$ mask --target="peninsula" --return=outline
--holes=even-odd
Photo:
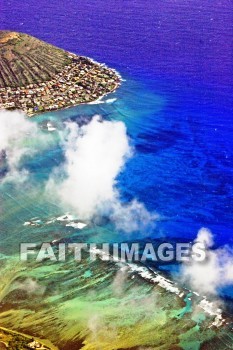
[[[37,113],[60,109],[79,104],[92,102],[109,93],[114,91],[120,84],[120,77],[114,70],[109,68],[102,64],[97,63],[86,57],[76,55],[49,44],[29,35],[16,32],[6,31],[0,31],[0,109],[19,109],[24,111],[28,116],[32,116]]]

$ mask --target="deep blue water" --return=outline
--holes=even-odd
[[[233,69],[233,9],[230,1],[210,0],[200,1],[181,0],[173,1],[129,0],[103,1],[99,0],[35,1],[20,2],[15,0],[3,0],[1,4],[1,28],[25,32],[73,52],[92,57],[117,69],[126,81],[116,93],[117,101],[110,105],[80,106],[69,110],[49,114],[49,118],[74,117],[99,113],[106,118],[125,121],[135,149],[135,155],[127,164],[119,179],[118,185],[125,200],[137,198],[144,203],[149,210],[158,212],[163,218],[157,225],[154,236],[193,239],[201,227],[206,226],[213,231],[218,245],[226,243],[233,244],[232,238],[233,222],[232,217],[233,195],[233,132],[232,115]],[[51,165],[47,158],[30,165],[33,171],[47,174],[46,169],[55,165],[53,150],[50,155]]]

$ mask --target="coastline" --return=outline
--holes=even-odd
[[[119,80],[118,85],[112,90],[103,94],[95,99],[92,100],[88,102],[83,102],[75,104],[71,104],[64,107],[62,109],[68,109],[79,105],[92,104],[98,103],[98,101],[100,101],[106,96],[115,92],[121,85],[124,80],[118,71],[112,68],[110,68],[104,63],[100,63],[96,61],[92,58],[88,56],[82,56],[84,57],[91,61],[92,63],[100,66],[106,69],[109,69],[115,73]],[[50,111],[54,112],[61,109],[62,108],[58,108],[56,109],[52,109],[48,111],[40,112],[33,113],[29,115],[30,114],[26,115],[29,117],[33,117],[40,114],[44,114],[49,112]],[[72,55],[76,55],[74,53],[68,52]]]
[[[36,116],[45,114],[49,112],[55,112],[59,110],[65,110],[76,106],[90,104],[97,104],[102,101],[103,98],[111,94],[116,92],[116,91],[121,85],[123,81],[125,81],[122,77],[119,72],[114,69],[110,69],[113,71],[118,75],[119,79],[119,85],[112,90],[112,91],[107,92],[100,96],[88,102],[84,102],[73,104],[68,105],[62,108],[58,108],[52,109],[45,111],[41,112],[41,111],[30,114],[27,114],[27,117],[31,118]],[[88,57],[88,59],[89,59],[91,60],[92,59]],[[109,69],[107,66],[106,67]],[[95,62],[94,60],[93,62]],[[100,65],[102,65],[101,63]],[[102,103],[104,103],[103,101]],[[105,64],[104,65],[105,67]]]
[[[0,109],[14,110],[16,109],[21,110],[26,113],[28,117],[32,117],[38,114],[64,109],[83,104],[92,103],[115,91],[121,85],[122,79],[121,75],[117,71],[106,66],[105,64],[97,62],[91,58],[82,56],[78,56],[69,52],[67,53],[72,62],[62,68],[64,69],[50,80],[37,84],[32,84],[15,88],[13,87],[0,88]]]
[[[21,110],[29,117],[46,112],[59,110],[82,104],[92,103],[113,92],[120,86],[122,79],[120,75],[116,70],[109,68],[106,64],[98,62],[91,58],[70,52],[62,49],[24,33],[11,31],[0,30],[0,109],[13,110]]]
[[[199,303],[199,308],[203,310],[206,315],[212,319],[209,325],[209,328],[215,327],[220,328],[225,325],[227,321],[223,317],[223,310],[216,306],[215,302],[208,300],[206,296],[202,296],[195,291],[186,288],[179,285],[163,275],[161,272],[152,270],[152,269],[144,265],[138,265],[134,263],[125,262],[124,265],[122,262],[121,265],[126,267],[129,273],[137,273],[144,280],[158,287],[159,287],[167,293],[172,293],[185,302],[187,297],[192,304],[194,300]],[[105,253],[98,249],[94,248],[93,247],[93,251],[98,255],[100,259],[104,261],[106,257],[110,259],[110,261],[117,263],[118,262],[114,257],[109,254]]]
[[[25,32],[78,54],[87,55],[118,69],[123,78],[117,88],[90,102],[82,102],[47,111],[34,111],[28,115],[20,109],[14,112],[1,111],[10,127],[11,117],[28,122],[35,124],[39,131],[38,139],[26,134],[26,142],[13,141],[15,158],[23,147],[28,147],[32,156],[23,157],[18,174],[24,169],[28,170],[28,180],[19,182],[3,181],[1,188],[1,227],[2,249],[0,253],[2,280],[0,323],[9,332],[12,328],[16,338],[20,334],[43,343],[48,340],[62,350],[114,350],[233,350],[233,282],[225,283],[225,260],[233,258],[224,254],[225,245],[231,250],[233,245],[231,201],[233,194],[231,175],[233,168],[233,126],[230,122],[232,112],[231,95],[233,85],[232,30],[232,2],[182,2],[169,0],[165,2],[93,2],[89,0],[82,2],[19,2],[12,0],[1,4],[2,28]],[[92,120],[93,115],[100,115],[103,121],[124,122],[134,155],[122,170],[116,185],[125,204],[135,198],[142,203],[148,211],[160,215],[153,230],[143,230],[130,234],[121,233],[104,217],[88,224],[87,229],[80,231],[79,217],[65,214],[71,207],[61,205],[53,191],[44,195],[44,185],[52,172],[64,163],[64,149],[58,140],[68,134],[64,129],[67,122],[77,123],[78,128]],[[208,228],[213,234],[214,245],[211,249],[214,255],[220,249],[220,269],[216,263],[212,271],[204,264],[197,269],[189,270],[191,283],[187,284],[179,264],[134,263],[130,265],[102,260],[99,255],[95,264],[87,260],[85,251],[83,261],[77,264],[73,258],[74,252],[68,252],[66,261],[58,264],[46,260],[42,263],[19,264],[18,247],[21,242],[50,242],[56,255],[60,244],[77,241],[111,242],[128,243],[135,241],[143,244],[165,240],[170,243],[191,242],[202,227]],[[0,175],[4,178],[11,153],[2,151],[3,169]],[[42,70],[52,68],[51,61],[56,62],[54,53],[45,48],[48,60]],[[99,160],[97,166],[86,170],[94,174],[103,165]],[[15,76],[23,86],[28,85],[21,79],[19,70]],[[32,67],[22,58],[29,73]],[[74,197],[74,184],[70,191],[70,198]],[[84,169],[80,163],[77,167],[77,173]],[[83,190],[91,191],[91,186],[83,186]],[[216,295],[208,294],[216,286]],[[38,58],[44,51],[37,50]],[[34,148],[40,150],[33,155]],[[43,73],[37,77],[44,79]]]

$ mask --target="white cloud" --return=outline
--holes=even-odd
[[[57,195],[60,201],[66,210],[71,209],[83,219],[90,219],[107,215],[114,222],[118,229],[128,232],[139,230],[150,226],[156,217],[148,212],[144,205],[135,199],[130,203],[122,204],[117,186],[117,176],[122,170],[127,159],[132,156],[132,149],[129,143],[125,124],[121,122],[103,121],[96,115],[89,124],[79,127],[76,123],[68,122],[64,131],[59,133],[60,144],[64,147],[65,163],[56,169],[50,178],[46,190],[53,189],[53,195]],[[7,163],[7,173],[1,178],[1,182],[10,181],[21,183],[28,179],[28,171],[22,167],[25,157],[33,156],[49,147],[54,140],[53,136],[40,130],[39,126],[20,111],[9,111],[1,110],[0,115],[0,141],[1,163]]]
[[[126,158],[130,155],[130,148],[126,134],[124,123],[100,122],[100,118],[96,117],[89,124],[80,128],[73,124],[69,125],[71,131],[66,150],[66,170],[68,177],[62,184],[60,189],[61,197],[75,208],[81,216],[85,218],[93,216],[98,208],[113,200],[115,196],[114,187],[116,177],[123,166]]]
[[[118,297],[122,296],[124,293],[124,292],[126,281],[128,277],[128,268],[127,266],[123,266],[117,271],[116,276],[115,276],[112,284],[113,294]]]
[[[1,163],[6,161],[8,170],[7,174],[1,181],[11,181],[22,182],[26,179],[28,174],[25,169],[20,169],[22,161],[25,156],[31,156],[42,149],[46,145],[50,138],[48,135],[44,135],[39,129],[36,123],[33,122],[20,111],[12,111],[0,110],[0,141]]]
[[[115,200],[112,206],[112,212],[110,216],[111,220],[116,224],[117,229],[122,230],[126,232],[140,231],[145,232],[143,231],[147,230],[147,234],[154,226],[155,221],[159,218],[158,214],[151,213],[145,208],[144,204],[139,202],[135,199],[129,203],[124,205],[120,203],[120,201]]]
[[[201,242],[206,244],[207,252],[207,259],[203,262],[200,263],[193,261],[183,266],[183,275],[184,279],[190,283],[192,289],[202,294],[216,294],[219,287],[224,287],[233,284],[233,253],[231,249],[227,246],[221,248],[210,250],[214,243],[212,234],[210,230],[202,228],[198,233],[196,241]]]
[[[45,286],[41,285],[35,280],[31,278],[27,278],[22,282],[16,282],[14,286],[14,289],[18,289],[26,291],[29,295],[33,294],[42,295],[45,293]]]
[[[29,151],[27,147],[25,142],[27,135],[31,133],[36,131],[36,126],[27,120],[24,115],[20,112],[12,112],[2,110],[4,111],[0,111],[0,150],[6,157],[8,169],[8,178],[20,178],[18,171],[19,164],[23,156]],[[26,174],[24,171],[22,179]]]
[[[209,248],[213,246],[214,242],[213,234],[212,233],[209,229],[205,228],[201,228],[198,232],[198,233],[197,237],[195,241],[198,242],[205,244],[207,248]]]
[[[56,170],[51,177],[47,188],[51,190],[57,194],[64,205],[75,212],[81,219],[91,219],[97,216],[107,215],[115,223],[117,227],[128,232],[141,229],[143,225],[150,222],[155,218],[146,209],[143,204],[139,203],[135,200],[125,205],[121,204],[117,187],[117,176],[122,170],[127,159],[132,156],[132,149],[130,146],[125,124],[121,122],[111,121],[103,121],[99,116],[95,116],[89,124],[81,127],[74,123],[68,123],[67,126],[69,133],[67,140],[64,145],[65,161],[64,165]],[[65,174],[65,179],[61,180],[62,174]]]

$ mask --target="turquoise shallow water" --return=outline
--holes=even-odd
[[[137,232],[129,237],[116,231],[109,225],[84,231],[85,240],[122,240],[148,236],[169,239],[193,239],[200,228],[204,225],[212,230],[217,247],[226,243],[232,246],[232,159],[233,155],[232,100],[232,5],[230,1],[220,2],[216,0],[197,1],[192,3],[188,0],[179,1],[167,0],[162,2],[156,1],[91,1],[30,1],[30,5],[13,0],[6,0],[1,3],[1,28],[25,32],[76,53],[92,57],[117,69],[126,80],[112,97],[117,99],[114,103],[83,106],[39,116],[33,121],[39,124],[51,119],[62,131],[64,120],[69,119],[84,122],[95,114],[100,114],[106,119],[124,121],[135,150],[134,157],[128,161],[118,180],[118,187],[124,202],[135,198],[144,203],[149,211],[156,211],[161,217],[153,232]],[[64,159],[55,134],[49,148],[26,162],[26,167],[30,170],[31,178],[26,189],[9,185],[1,186],[1,232],[3,253],[14,254],[18,252],[18,244],[24,240],[40,240],[81,235],[72,229],[56,226],[30,228],[23,226],[24,221],[34,217],[45,218],[62,214],[57,201],[51,196],[48,201],[43,195],[43,185],[52,169]],[[232,287],[224,291],[231,297]]]
[[[49,146],[32,158],[26,159],[23,165],[30,173],[30,181],[22,187],[4,183],[1,190],[2,208],[2,216],[1,223],[3,243],[2,248],[8,254],[17,254],[19,243],[28,241],[37,242],[46,241],[65,237],[71,239],[93,242],[115,242],[152,239],[177,240],[185,239],[185,241],[193,240],[201,227],[206,226],[214,232],[216,245],[231,244],[232,240],[231,236],[232,224],[231,216],[232,170],[231,166],[232,152],[231,144],[233,131],[228,122],[229,115],[226,107],[221,112],[221,121],[219,121],[219,111],[216,107],[213,90],[208,91],[209,102],[204,107],[201,100],[203,96],[201,88],[172,92],[172,87],[168,81],[147,81],[138,78],[137,80],[127,77],[118,91],[106,97],[104,103],[79,106],[64,110],[40,115],[31,120],[42,128],[49,120],[58,130],[52,133],[44,130],[51,139]],[[58,224],[46,226],[32,227],[23,226],[24,222],[36,217],[45,221],[52,217],[64,214],[66,208],[61,208],[55,196],[45,197],[44,187],[53,169],[63,162],[64,158],[62,149],[59,142],[58,132],[64,132],[64,124],[68,119],[81,124],[89,122],[96,113],[105,119],[123,121],[127,127],[127,132],[135,154],[127,162],[117,181],[117,187],[121,195],[122,202],[128,202],[135,198],[144,204],[149,211],[158,213],[160,218],[153,230],[136,232],[130,234],[117,231],[109,222],[81,232]],[[163,266],[162,269],[173,271],[174,266]],[[226,292],[231,296],[231,288]]]

